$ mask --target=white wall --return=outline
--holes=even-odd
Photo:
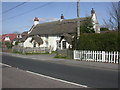
[[[95,31],[95,33],[100,33],[100,29],[97,19],[95,12],[92,17],[93,23],[93,27]]]
[[[48,38],[44,36],[40,37],[43,39],[43,44],[39,46],[42,47],[46,47],[51,48],[54,52],[57,48],[57,42],[55,41],[60,40],[60,37],[54,36],[48,36]],[[48,42],[48,43],[47,44],[47,42]]]
[[[65,41],[65,40],[64,38],[61,42],[61,49],[63,49],[63,41]],[[70,43],[69,45],[66,41],[66,48],[70,48],[69,47]]]
[[[10,39],[7,35],[7,37],[5,37],[4,41],[10,41]]]
[[[33,47],[33,43],[30,42],[32,38],[33,37],[28,37],[30,38],[27,38],[23,44],[23,47]]]
[[[40,37],[43,39],[44,43],[41,45],[39,46],[42,47],[48,47],[50,49],[51,47],[54,52],[57,48],[57,41],[58,43],[61,37],[56,36],[58,35],[55,36],[48,36],[48,38],[44,37]],[[65,41],[64,38],[61,42],[61,48],[58,49],[63,49],[63,41]],[[66,44],[66,48],[69,48],[69,44],[67,42]],[[48,41],[48,44],[46,44],[46,41]]]
[[[48,38],[44,36],[41,37],[42,41],[43,39],[43,44],[39,46],[40,45],[36,44],[36,47],[48,47],[48,48],[53,50],[51,51],[56,51],[57,47],[57,41],[58,43],[61,37],[58,37],[57,35],[55,36],[48,36]],[[32,47],[30,48],[34,47],[34,44],[30,42],[32,38],[33,37],[29,37],[29,39],[28,37],[24,43],[23,42],[23,47]],[[66,41],[63,39],[60,44],[61,44],[61,48],[58,49],[63,49],[63,41]],[[69,48],[69,44],[67,42],[66,44],[66,48]],[[34,40],[33,41],[34,43]],[[47,42],[49,43],[46,43]]]

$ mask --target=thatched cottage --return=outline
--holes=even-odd
[[[25,41],[23,46],[26,47],[42,47],[40,48],[44,47],[52,49],[54,51],[58,49],[64,49],[71,48],[72,46],[72,40],[77,32],[77,22],[79,19],[80,23],[80,24],[87,19],[85,18],[87,17],[83,18],[68,19],[64,19],[64,17],[65,16],[61,15],[61,19],[57,21],[50,22],[39,24],[39,19],[37,18],[34,19],[34,24],[30,30],[28,32],[28,36],[29,36]],[[92,8],[91,12],[91,16],[88,18],[91,18],[93,22],[93,26],[95,33],[100,33],[100,29],[96,16],[95,12]]]

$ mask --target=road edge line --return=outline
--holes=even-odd
[[[41,74],[29,71],[26,71],[26,72],[37,75],[43,77],[54,80],[66,83],[78,86],[82,87],[87,88],[88,86],[75,83],[67,81],[60,79],[55,78]]]
[[[12,67],[12,66],[2,63],[0,63],[0,65],[3,65],[8,67]]]
[[[88,86],[79,84],[72,82],[67,81],[60,79],[55,78],[41,74],[29,71],[26,71],[26,72],[36,75],[50,79],[62,82],[74,85],[79,86],[84,88],[88,88]],[[12,66],[2,63],[0,63],[0,65],[3,65],[8,67],[12,67]]]

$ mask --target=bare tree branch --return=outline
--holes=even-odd
[[[107,25],[107,29],[108,28],[115,30],[119,30],[120,28],[120,2],[116,2],[112,3],[110,8],[109,9],[109,19],[107,21],[109,22],[106,22],[106,20],[103,20],[105,25]]]

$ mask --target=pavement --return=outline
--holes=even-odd
[[[36,60],[41,60],[42,61],[54,63],[67,65],[70,66],[82,67],[91,68],[101,69],[114,71],[118,71],[119,70],[118,65],[119,64],[110,63],[96,62],[84,61],[69,59],[60,59],[54,58],[55,54],[47,54],[33,55],[23,55],[19,54],[9,53],[4,52],[1,54],[5,54],[16,57],[24,58]]]

